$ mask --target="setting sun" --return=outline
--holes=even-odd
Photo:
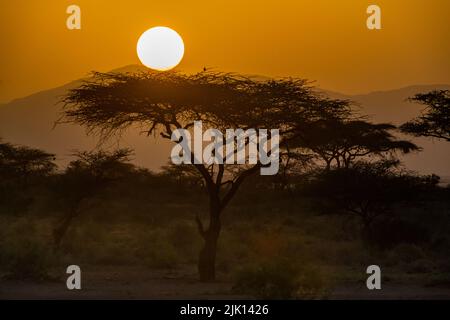
[[[146,67],[157,70],[162,71],[170,70],[179,64],[183,57],[184,53],[184,44],[180,35],[175,31],[167,27],[154,27],[143,33],[139,39],[137,45],[137,53],[140,60]]]

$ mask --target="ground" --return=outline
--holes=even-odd
[[[144,267],[114,266],[95,266],[82,269],[82,290],[69,291],[65,285],[65,278],[61,277],[52,280],[38,281],[33,281],[6,279],[0,280],[0,299],[252,299],[252,297],[232,294],[232,282],[219,280],[213,283],[202,283],[197,281],[194,270],[170,271],[155,271]],[[437,287],[402,284],[383,284],[381,290],[368,291],[364,282],[359,283],[355,282],[336,286],[327,299],[450,299],[450,287]]]

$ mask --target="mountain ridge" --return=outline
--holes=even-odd
[[[450,84],[438,84],[420,84],[408,85],[396,88],[381,90],[376,90],[365,93],[352,94],[339,92],[334,90],[329,90],[320,86],[314,87],[316,89],[330,95],[330,97],[336,96],[347,97],[349,98],[354,97],[360,97],[364,96],[404,91],[412,91],[413,88],[431,88],[429,90],[443,88],[450,89]],[[68,82],[65,84],[52,88],[41,90],[37,92],[26,95],[22,97],[15,98],[7,102],[0,103],[0,107],[13,103],[19,100],[27,99],[27,98],[54,90],[59,90],[63,88],[68,88],[75,87],[79,83],[90,78],[87,76],[82,78]],[[146,67],[135,64],[124,66],[110,70],[109,73],[124,72],[139,72],[148,70]],[[244,74],[246,77],[264,80],[288,78],[289,77],[272,77],[256,74]],[[86,74],[88,75],[91,73],[96,71],[92,71]],[[183,73],[182,69],[177,71]]]

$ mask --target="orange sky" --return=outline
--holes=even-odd
[[[0,4],[1,55],[0,66],[0,102],[57,86],[84,76],[91,70],[106,71],[139,62],[134,48],[141,33],[152,26],[163,25],[173,28],[183,37],[186,47],[186,54],[179,68],[189,72],[208,66],[221,70],[272,76],[297,76],[316,80],[321,87],[346,93],[356,93],[400,87],[413,84],[450,83],[450,62],[449,20],[450,0],[344,0],[340,1],[322,0],[278,0],[274,1],[214,0],[201,1],[139,0],[116,1],[98,0],[2,0]],[[82,12],[82,31],[70,31],[66,29],[66,7],[71,4],[80,5]],[[382,11],[382,31],[371,31],[366,28],[366,9],[369,4],[378,4]]]

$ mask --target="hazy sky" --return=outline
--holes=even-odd
[[[322,0],[278,0],[274,1],[214,0],[199,1],[143,0],[111,1],[103,0],[0,0],[1,53],[0,68],[0,102],[57,86],[84,76],[91,70],[106,71],[139,62],[135,52],[136,43],[141,33],[152,26],[163,25],[173,28],[184,38],[186,54],[179,68],[189,72],[199,70],[204,66],[216,68],[220,70],[272,76],[297,76],[315,80],[321,87],[346,93],[360,93],[369,91],[396,88],[412,84],[450,83],[450,21],[448,17],[450,10],[450,0],[344,0],[340,1]],[[378,4],[382,11],[382,30],[369,31],[366,26],[366,9],[369,4]],[[80,5],[82,14],[82,31],[66,29],[66,8],[71,4]]]

